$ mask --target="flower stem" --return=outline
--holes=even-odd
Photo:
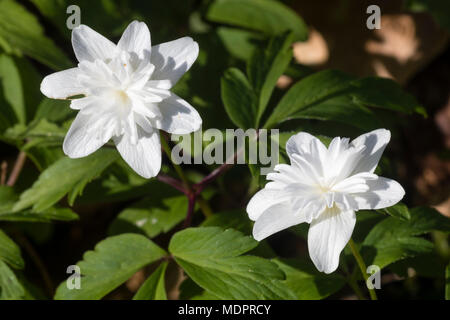
[[[354,257],[359,267],[364,280],[367,283],[368,276],[366,272],[367,268],[353,240],[352,241],[351,237],[348,243]],[[370,294],[371,300],[377,300],[377,296],[375,292],[375,289],[368,289]]]
[[[189,201],[189,205],[187,219],[190,223],[191,216],[192,216],[196,200],[199,205],[201,210],[205,216],[205,217],[209,217],[213,214],[208,202],[201,196],[200,192],[198,192],[192,188],[181,167],[177,164],[172,161],[171,150],[169,146],[165,136],[162,134],[161,140],[161,144],[164,151],[170,160],[174,168],[182,182],[184,187],[185,191],[184,193],[188,195]]]

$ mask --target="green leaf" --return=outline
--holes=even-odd
[[[223,44],[229,53],[233,56],[239,59],[246,61],[252,56],[256,48],[256,44],[260,43],[263,38],[260,34],[256,33],[256,32],[233,28],[223,27],[219,27],[217,30],[217,34],[221,40]]]
[[[273,37],[269,43],[268,47],[263,50],[255,50],[255,51],[247,66],[247,72],[249,79],[254,91],[259,98],[258,108],[256,122],[256,127],[258,127],[260,119],[266,108],[273,91],[280,76],[283,74],[292,58],[292,50],[290,46],[293,41],[293,33],[289,33],[277,37]]]
[[[251,234],[252,228],[252,224],[247,214],[244,210],[240,209],[241,210],[233,210],[221,212],[216,213],[204,220],[201,226],[204,227],[220,227],[223,229],[227,229],[231,228],[241,232],[244,234]]]
[[[10,221],[33,222],[48,222],[54,220],[69,221],[78,219],[78,215],[73,212],[69,209],[63,208],[56,208],[52,207],[47,209],[42,212],[36,212],[32,210],[26,210],[18,212],[13,212],[13,207],[15,203],[19,197],[14,191],[13,187],[4,186],[0,186],[0,221]]]
[[[4,54],[0,54],[0,78],[5,99],[11,107],[18,122],[25,125],[26,119],[26,113],[24,93],[22,89],[22,80],[18,69],[12,57]]]
[[[138,291],[133,298],[133,300],[167,300],[167,297],[165,289],[165,273],[168,263],[169,262],[163,262],[141,286]]]
[[[278,1],[266,0],[216,0],[211,5],[207,13],[207,19],[215,22],[227,24],[259,31],[271,36],[280,34],[286,31],[293,31],[296,40],[306,40],[308,31],[306,26],[302,19],[291,9]]]
[[[433,248],[433,244],[425,239],[417,236],[433,231],[431,230],[450,231],[450,219],[442,215],[434,209],[426,207],[418,207],[410,210],[411,220],[404,221],[394,217],[388,217],[377,224],[369,233],[363,242],[361,251],[364,259],[367,265],[375,264],[382,268],[396,261],[415,256],[419,254],[430,252]]]
[[[240,256],[259,245],[255,240],[232,229],[225,230],[215,227],[186,228],[173,236],[169,245],[169,250],[175,258],[177,262],[198,285],[222,299],[294,299],[293,293],[280,283],[284,279],[284,275],[275,264],[263,258],[252,256]]]
[[[323,299],[340,290],[346,283],[346,281],[344,277],[336,273],[327,275],[323,273],[318,272],[311,262],[304,260],[285,259],[281,260],[273,260],[284,272],[286,275],[286,280],[283,281],[295,294],[298,300],[316,300]]]
[[[379,211],[383,213],[385,213],[391,216],[398,218],[402,220],[410,220],[411,217],[407,206],[400,202],[395,205],[390,207],[378,210]]]
[[[63,69],[71,67],[71,62],[63,52],[56,46],[52,40],[44,35],[44,31],[36,17],[27,11],[23,6],[12,0],[0,0],[0,45],[7,53],[24,54],[35,59],[53,69]]]
[[[353,87],[351,93],[357,103],[377,107],[384,108],[390,110],[397,111],[409,114],[416,112],[425,116],[427,115],[426,110],[421,106],[418,103],[412,96],[403,91],[397,83],[391,79],[374,77],[368,77],[351,82]]]
[[[57,202],[68,193],[69,204],[73,204],[77,195],[81,193],[86,184],[97,176],[118,158],[118,153],[114,150],[104,148],[87,157],[78,159],[63,158],[59,160],[42,172],[38,179],[31,188],[22,193],[19,200],[14,207],[14,211],[19,211],[32,206],[34,211],[40,212],[48,208]]]
[[[14,300],[23,299],[25,294],[25,290],[22,285],[17,278],[13,271],[9,268],[7,264],[0,260],[0,300]]]
[[[55,299],[62,300],[93,300],[100,299],[113,290],[132,276],[136,272],[145,266],[165,256],[166,252],[144,236],[135,234],[123,234],[121,235],[107,238],[96,245],[94,251],[87,251],[83,256],[83,260],[77,263],[81,273],[81,288],[72,290],[68,289],[65,280],[58,288],[55,295]]]
[[[70,100],[64,100],[44,98],[41,102],[37,108],[37,113],[36,111],[35,119],[46,119],[50,122],[58,123],[64,121],[68,119],[76,113],[76,111],[70,108]]]
[[[221,93],[222,99],[226,112],[236,126],[243,129],[252,128],[256,118],[257,108],[257,98],[252,88],[245,75],[238,69],[234,68],[230,68],[225,73],[221,80]]]
[[[21,255],[20,247],[11,239],[0,229],[0,259],[7,263],[12,267],[16,269],[23,269],[25,265]]]
[[[163,190],[169,191],[166,195],[162,194],[153,194],[149,197],[141,200],[122,211],[112,223],[109,229],[109,234],[115,234],[127,232],[137,232],[142,233],[151,238],[155,237],[161,233],[166,233],[182,221],[183,221],[186,215],[188,204],[187,197],[183,195],[170,196],[174,193],[162,186]]]
[[[271,127],[278,123],[292,118],[292,115],[302,110],[315,105],[348,89],[354,78],[342,72],[334,70],[325,70],[309,76],[301,80],[289,89],[280,101],[267,121],[265,127]]]
[[[325,70],[306,77],[290,88],[280,101],[267,121],[264,127],[269,128],[288,120],[297,118],[327,120],[332,120],[353,125],[362,129],[374,128],[380,125],[372,112],[367,107],[380,107],[394,111],[409,113],[414,111],[423,114],[424,110],[420,107],[412,96],[403,92],[399,86],[394,81],[373,77],[361,79],[356,79],[352,76],[336,70]]]

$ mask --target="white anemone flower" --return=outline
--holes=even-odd
[[[117,45],[85,25],[81,25],[72,31],[72,43],[76,58],[79,62],[77,67],[54,73],[44,78],[41,84],[41,92],[49,98],[64,99],[79,95],[83,96],[71,101],[70,107],[79,111],[66,136],[63,145],[64,152],[71,158],[85,157],[98,149],[112,139],[123,159],[141,176],[148,178],[158,175],[161,165],[161,149],[159,129],[175,134],[186,134],[200,129],[202,121],[198,113],[192,106],[169,90],[193,64],[199,53],[198,45],[190,36],[161,44],[152,47],[149,29],[144,22],[133,21],[123,33]]]
[[[356,221],[355,211],[366,209],[378,209],[392,206],[401,200],[405,193],[401,185],[395,181],[374,174],[375,169],[386,146],[390,139],[390,130],[379,129],[362,135],[350,142],[348,138],[337,137],[332,140],[328,148],[319,140],[305,131],[290,137],[285,148],[292,164],[279,164],[274,168],[275,172],[268,174],[267,179],[272,181],[266,184],[265,188],[256,193],[246,207],[250,219],[256,221],[253,230],[253,237],[259,241],[279,231],[304,222],[309,223],[308,240],[309,255],[318,270],[327,273],[334,272],[338,268],[340,254],[351,237]]]

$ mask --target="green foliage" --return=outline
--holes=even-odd
[[[0,46],[6,52],[20,55],[24,54],[56,70],[70,67],[71,63],[62,50],[58,48],[52,40],[44,35],[44,31],[36,17],[27,11],[23,6],[12,0],[0,0]]]
[[[380,127],[380,122],[375,115],[367,106],[382,107],[390,110],[408,113],[416,112],[424,113],[424,111],[411,96],[403,92],[395,82],[387,79],[371,78],[357,79],[340,71],[332,70],[326,70],[311,75],[303,79],[290,88],[277,105],[264,126],[266,128],[270,128],[282,122],[293,119],[308,119],[331,120],[340,122],[366,130]],[[382,85],[385,90],[379,91],[373,84]]]
[[[328,275],[318,272],[312,264],[313,263],[301,260],[274,260],[274,261],[286,275],[286,280],[283,281],[294,293],[299,300],[316,300],[323,299],[341,289],[346,283],[346,281],[344,277],[338,274],[332,274]]]
[[[160,233],[166,233],[179,223],[184,220],[186,214],[188,203],[187,198],[183,195],[170,196],[171,191],[166,188],[162,188],[161,192],[152,194],[152,196],[145,198],[123,210],[112,223],[109,229],[109,234],[115,234],[127,232],[137,232],[142,233],[151,238],[157,237]],[[168,194],[164,195],[163,191],[168,191]]]
[[[17,278],[14,272],[10,269],[6,263],[1,260],[0,261],[0,300],[15,300],[22,299],[25,294],[25,290],[22,285]]]
[[[158,260],[165,256],[166,252],[151,241],[143,236],[134,234],[125,234],[112,237],[110,237],[98,243],[93,251],[89,251],[85,253],[82,260],[76,264],[80,269],[81,273],[81,288],[76,290],[71,290],[67,288],[66,282],[61,283],[56,292],[55,299],[86,300],[91,300],[100,299],[131,277],[137,271],[147,265]]]
[[[301,18],[293,11],[278,1],[266,0],[215,0],[209,8],[207,15],[208,19],[215,22],[227,24],[253,30],[260,31],[270,36],[278,35],[286,31],[293,31],[295,36],[296,40],[305,40],[307,37],[307,27]]]
[[[165,273],[167,268],[168,262],[163,262],[152,274],[141,286],[138,291],[133,298],[133,300],[167,300],[167,297],[165,289]]]
[[[404,204],[400,202],[393,206],[379,210],[380,212],[385,213],[394,217],[396,217],[403,220],[409,220],[411,217],[408,207]]]
[[[254,120],[256,116],[257,108],[256,96],[251,87],[251,86],[246,77],[239,69],[233,68],[226,71],[221,81],[221,94],[225,109],[233,123],[240,128],[246,129],[252,127]]]
[[[284,275],[273,262],[254,256],[242,256],[242,254],[249,251],[257,246],[257,242],[249,237],[244,236],[239,232],[232,229],[223,230],[217,227],[204,227],[200,228],[189,228],[179,232],[173,236],[169,245],[169,250],[177,262],[196,283],[206,290],[212,292],[222,299],[294,299],[292,292],[283,286],[279,280],[284,280]]]
[[[14,204],[18,201],[19,197],[14,191],[12,187],[0,186],[0,221],[33,222],[49,222],[53,220],[70,221],[78,219],[77,214],[66,208],[59,208],[51,207],[39,212],[32,209],[22,210],[17,212],[13,210]]]
[[[422,235],[433,230],[439,230],[446,231],[450,230],[450,219],[443,216],[435,210],[427,207],[418,207],[410,210],[410,219],[406,221],[393,217],[386,218],[375,226],[369,233],[362,244],[362,253],[367,265],[374,264],[382,268],[396,261],[417,255],[423,253],[430,252],[433,248],[433,244],[427,240],[418,236]]]
[[[13,211],[19,211],[32,206],[33,210],[40,212],[48,208],[58,202],[62,197],[68,193],[68,198],[69,204],[73,204],[76,198],[82,191],[88,182],[99,175],[102,171],[117,159],[118,155],[116,151],[107,149],[103,149],[87,157],[79,159],[62,158],[44,171],[30,189],[26,190],[20,197],[20,199],[15,205]]]
[[[11,239],[0,229],[0,260],[2,260],[8,264],[12,267],[16,269],[23,269],[25,264],[22,258],[19,246]]]

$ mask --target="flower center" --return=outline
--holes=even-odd
[[[129,100],[129,98],[125,90],[119,89],[114,91],[114,97],[119,103],[124,105],[128,104]]]

